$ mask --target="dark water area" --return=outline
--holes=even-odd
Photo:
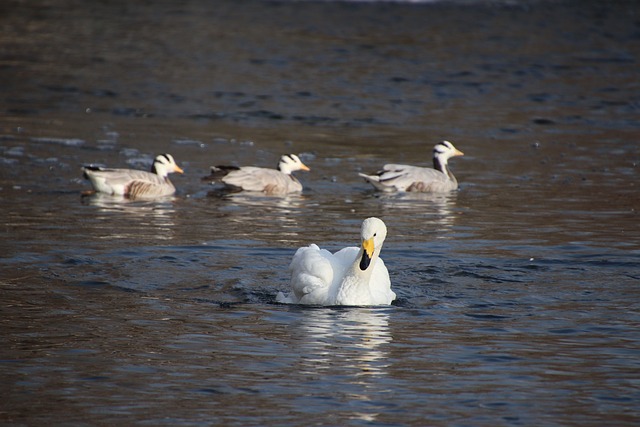
[[[640,155],[640,11],[637,2],[560,1],[326,2],[248,1],[159,1],[155,2],[10,0],[0,4],[0,334],[0,425],[385,425],[476,426],[523,425],[636,426],[640,421],[640,192],[638,186]],[[274,295],[289,288],[288,265],[297,247],[314,243],[333,251],[357,243],[360,222],[368,216],[382,217],[390,231],[382,251],[398,300],[386,307],[301,307],[276,304]],[[178,190],[174,197],[151,201],[132,201],[103,196],[80,196],[91,188],[80,172],[83,164],[148,169],[156,153],[171,152],[186,174],[171,177]],[[430,166],[432,145],[446,138],[466,154],[450,162],[461,189],[448,195],[379,195],[357,176],[389,162]],[[211,186],[200,180],[214,164],[275,166],[283,153],[298,153],[312,171],[297,174],[305,187],[304,193],[283,198],[242,194],[210,197]]]

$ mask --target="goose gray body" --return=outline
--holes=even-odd
[[[239,191],[260,192],[271,195],[283,195],[301,192],[303,188],[302,184],[291,173],[300,170],[309,171],[310,169],[294,154],[282,155],[277,169],[273,169],[250,166],[237,167],[233,166],[211,166],[211,174],[203,179],[208,180],[214,183],[218,182],[223,184],[228,191]]]
[[[458,181],[448,167],[448,159],[455,156],[463,156],[462,152],[458,150],[449,141],[443,141],[435,145],[433,152],[434,169],[400,164],[387,164],[379,171],[370,175],[359,173],[365,180],[373,185],[377,190],[387,192],[410,192],[443,193],[458,189]]]
[[[183,169],[179,168],[170,154],[161,154],[156,157],[152,166],[152,172],[137,170],[117,168],[107,168],[91,166],[83,167],[84,176],[91,181],[95,191],[113,195],[119,195],[131,198],[153,198],[171,195],[175,193],[175,187],[168,178],[168,174],[174,172],[183,173]]]

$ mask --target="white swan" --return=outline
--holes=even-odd
[[[95,190],[95,191],[113,195],[119,195],[128,197],[133,199],[138,198],[154,198],[171,195],[175,193],[175,187],[168,178],[168,174],[175,172],[180,173],[184,172],[176,163],[173,157],[169,154],[160,154],[155,158],[150,172],[128,169],[119,169],[105,168],[94,166],[87,166],[83,167],[84,177],[90,180]]]
[[[397,295],[392,291],[388,271],[379,255],[387,233],[383,220],[373,217],[367,219],[362,223],[361,234],[361,247],[347,247],[333,254],[313,244],[298,249],[290,265],[292,292],[287,296],[280,292],[277,296],[277,301],[282,303],[320,305],[352,305],[357,306],[390,304]]]
[[[391,191],[437,193],[449,192],[458,188],[458,182],[448,166],[448,160],[455,156],[463,156],[462,152],[455,148],[450,141],[442,141],[434,146],[433,153],[433,169],[408,165],[394,164],[385,164],[382,170],[370,175],[358,173],[378,190],[387,192]]]
[[[277,170],[252,166],[245,166],[241,167],[233,166],[211,166],[211,175],[201,178],[212,182],[221,182],[227,191],[232,192],[242,191],[259,192],[271,195],[285,195],[291,193],[301,192],[303,188],[301,183],[291,173],[300,170],[307,171],[311,170],[294,154],[288,154],[281,157]]]

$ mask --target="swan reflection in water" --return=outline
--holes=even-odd
[[[102,233],[94,234],[105,239],[129,239],[133,235],[149,237],[156,240],[170,240],[174,238],[176,226],[174,221],[175,209],[173,204],[175,197],[167,196],[150,200],[133,200],[120,196],[116,196],[100,193],[96,193],[82,197],[82,204],[98,208],[91,216],[93,220],[83,224],[83,226],[92,226],[97,230],[102,229]]]
[[[389,328],[389,307],[360,307],[322,308],[306,308],[298,323],[292,325],[292,333],[301,347],[300,352],[302,356],[298,368],[302,374],[306,374],[313,378],[326,378],[326,390],[321,389],[323,381],[318,384],[318,392],[329,395],[331,399],[345,399],[354,410],[349,416],[356,419],[374,421],[379,413],[384,410],[385,379],[389,366],[387,349],[392,340]],[[341,389],[336,391],[336,382],[341,385]]]

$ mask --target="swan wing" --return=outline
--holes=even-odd
[[[353,247],[344,248],[335,254],[320,248],[314,244],[309,245],[311,246],[299,248],[294,256],[290,265],[292,293],[287,296],[281,293],[277,297],[278,302],[318,305],[334,305],[339,286],[347,270],[353,263],[360,249]]]
[[[278,297],[279,302],[285,302],[305,304],[314,304],[323,305],[330,299],[333,291],[332,287],[334,280],[334,256],[328,251],[320,248],[314,244],[309,245],[311,246],[299,248],[294,256],[290,265],[292,293],[287,297],[285,301]]]

